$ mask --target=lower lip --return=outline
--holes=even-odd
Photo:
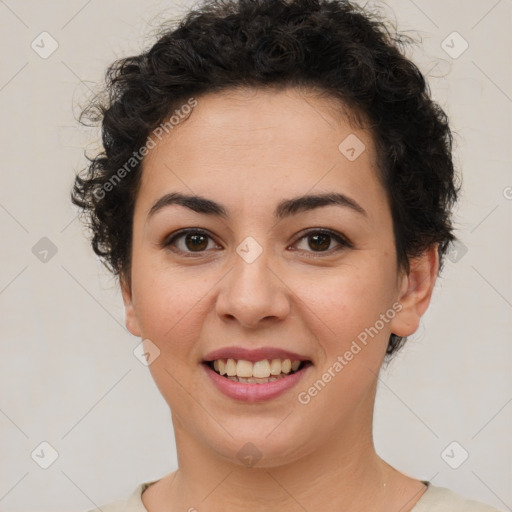
[[[249,402],[259,402],[272,399],[277,397],[294,387],[300,381],[304,374],[311,365],[309,364],[299,371],[284,377],[282,377],[275,381],[261,384],[235,382],[218,374],[207,365],[202,364],[207,374],[213,382],[217,389],[227,396],[237,400]]]

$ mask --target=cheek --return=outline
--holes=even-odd
[[[323,334],[318,333],[319,337],[323,338],[324,351],[328,353],[330,360],[348,350],[352,342],[359,337],[364,341],[365,334],[378,322],[378,334],[372,328],[370,340],[381,340],[380,346],[376,352],[380,355],[382,344],[387,345],[389,327],[389,323],[380,321],[381,315],[386,313],[392,306],[394,295],[394,273],[392,264],[385,260],[371,262],[351,265],[345,268],[341,268],[339,272],[327,275],[316,281],[316,286],[302,287],[303,291],[300,295],[301,301],[316,315],[318,328]]]
[[[182,346],[190,346],[190,338],[201,329],[203,310],[207,306],[208,291],[212,289],[217,279],[212,276],[208,277],[199,271],[195,272],[190,269],[178,271],[166,269],[153,270],[148,266],[144,272],[134,276],[134,284],[133,288],[138,320],[143,336],[152,340],[162,351],[173,350],[175,354]]]
[[[163,397],[174,411],[180,411],[184,414],[190,405],[188,393],[194,394],[194,380],[190,381],[191,369],[195,367],[199,358],[197,342],[200,338],[208,305],[208,291],[212,289],[219,278],[213,275],[209,280],[194,272],[160,270],[152,272],[148,271],[135,277],[134,286],[137,314],[142,336],[152,341],[159,348],[160,354],[149,367],[152,376]],[[185,393],[182,383],[186,383],[187,391]]]
[[[308,410],[313,415],[313,411],[332,408],[332,404],[336,403],[336,408],[332,412],[328,421],[333,425],[360,404],[372,389],[383,360],[388,343],[391,321],[395,313],[392,307],[393,301],[393,271],[386,272],[386,265],[376,262],[370,267],[353,267],[335,277],[318,282],[318,286],[310,289],[309,293],[301,295],[301,299],[312,310],[313,314],[309,313],[307,322],[317,342],[321,346],[323,354],[319,361],[319,370],[312,380],[303,386],[303,395],[314,397],[314,406]],[[318,384],[319,379],[326,383],[325,388]],[[306,310],[302,310],[301,315],[306,316]],[[381,315],[388,319],[383,321]]]

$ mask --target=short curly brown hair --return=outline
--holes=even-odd
[[[199,8],[190,11],[175,27],[165,30],[149,50],[139,55],[117,60],[107,70],[105,87],[82,112],[81,118],[101,122],[104,151],[89,160],[89,166],[77,176],[71,194],[73,203],[80,207],[92,232],[92,248],[114,275],[129,278],[130,270],[133,212],[141,175],[141,166],[139,161],[112,186],[112,179],[145,143],[149,134],[191,97],[239,87],[303,87],[321,91],[362,115],[375,138],[381,178],[387,192],[393,223],[398,266],[408,271],[410,258],[420,255],[427,248],[437,243],[441,267],[449,243],[456,239],[452,231],[451,210],[458,193],[452,159],[452,136],[445,113],[431,98],[428,86],[421,72],[404,54],[403,48],[410,40],[394,30],[379,16],[348,1],[338,0],[206,0]],[[386,354],[392,355],[406,339],[391,334]]]

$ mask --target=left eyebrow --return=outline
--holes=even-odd
[[[365,217],[368,217],[366,210],[353,199],[343,194],[337,193],[325,193],[327,194],[305,195],[281,201],[277,206],[274,212],[274,218],[281,219],[303,212],[326,206],[335,205],[350,209]],[[187,208],[197,213],[228,218],[229,214],[228,210],[222,205],[212,200],[195,195],[188,195],[176,192],[167,194],[158,199],[148,212],[146,222],[159,211],[169,206],[176,204]]]
[[[353,199],[343,194],[337,193],[328,193],[324,194],[307,195],[294,198],[280,202],[275,210],[274,215],[278,220],[298,213],[315,209],[320,207],[334,205],[348,208],[366,217],[368,216],[366,210]]]

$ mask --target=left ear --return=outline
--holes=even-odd
[[[392,333],[402,337],[406,337],[413,334],[418,329],[421,317],[425,312],[429,305],[439,269],[439,263],[438,244],[435,244],[423,252],[420,256],[415,258],[410,261],[410,269],[408,273],[401,276],[399,285],[400,291],[397,301],[401,304],[402,308],[393,319],[390,325]]]

